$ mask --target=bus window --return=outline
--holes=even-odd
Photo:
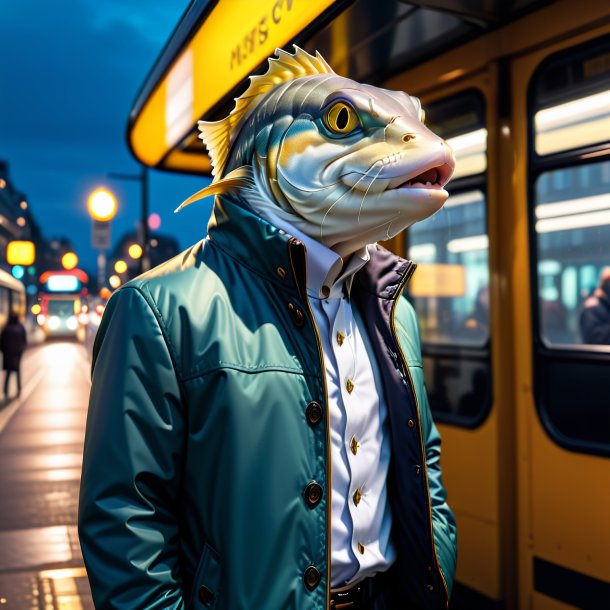
[[[584,344],[598,345],[610,351],[610,283],[600,281],[606,276],[610,279],[610,168],[610,161],[575,166],[544,172],[535,182],[535,229],[537,240],[538,305],[540,317],[541,340],[548,346],[563,344],[575,345]],[[603,307],[607,307],[607,315],[604,322]],[[599,316],[594,313],[597,308],[601,311]]]
[[[8,318],[10,311],[10,299],[9,288],[0,285],[0,325],[4,326],[8,320]]]
[[[486,201],[482,190],[474,189],[450,196],[441,212],[411,228],[408,253],[409,258],[417,262],[419,267],[412,281],[411,292],[420,316],[422,338],[426,343],[484,346],[489,338],[488,299],[489,270],[488,265],[488,242],[486,228]]]
[[[610,303],[610,112],[610,38],[605,39],[552,56],[539,67],[532,80],[530,91],[530,116],[533,138],[530,157],[530,205],[535,338],[535,370],[536,402],[548,431],[555,440],[567,448],[596,453],[610,452]]]
[[[425,107],[428,124],[433,131],[445,138],[455,151],[457,163],[453,181],[449,185],[450,196],[445,205],[437,214],[411,227],[407,235],[407,256],[419,265],[409,287],[409,295],[417,311],[421,326],[423,358],[431,406],[437,420],[461,425],[474,426],[481,422],[491,404],[491,375],[489,351],[489,274],[487,220],[485,186],[486,156],[486,135],[483,100],[477,92],[469,92]]]

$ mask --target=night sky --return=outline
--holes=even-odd
[[[11,178],[17,188],[25,193],[31,210],[47,238],[66,236],[71,239],[84,268],[94,270],[96,253],[90,248],[90,221],[86,208],[87,195],[97,186],[106,185],[118,196],[119,210],[112,224],[113,242],[124,232],[135,228],[139,213],[140,193],[138,183],[112,181],[106,176],[110,172],[137,173],[140,166],[131,155],[125,143],[127,117],[141,85],[188,4],[188,0],[66,0],[58,3],[46,0],[4,0],[0,22],[0,159],[9,161]],[[175,235],[183,249],[204,236],[211,202],[198,203],[176,215],[172,211],[181,201],[207,183],[206,178],[150,171],[150,212],[157,212],[162,218],[161,232]]]

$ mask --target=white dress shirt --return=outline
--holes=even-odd
[[[307,290],[313,314],[319,330],[324,356],[330,425],[332,489],[331,540],[331,587],[337,588],[388,569],[397,556],[390,537],[392,518],[387,496],[386,481],[390,459],[390,437],[388,416],[379,372],[363,322],[351,305],[349,295],[354,274],[369,261],[369,255],[366,247],[354,254],[343,270],[343,260],[333,251],[291,226],[274,218],[266,219],[304,243],[307,250]]]

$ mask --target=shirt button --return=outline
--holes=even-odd
[[[359,550],[360,554],[364,554],[365,550],[365,549],[364,545],[360,542],[358,542],[358,552]]]
[[[313,590],[317,587],[321,580],[321,576],[319,570],[314,566],[309,566],[304,573],[303,578],[305,585],[309,590]]]
[[[318,505],[321,500],[323,495],[323,491],[321,485],[315,481],[311,481],[307,486],[305,490],[305,497],[306,501],[310,508],[313,508]]]
[[[321,293],[324,298],[325,298],[329,296],[331,291],[329,287],[325,285],[323,285],[321,289]]]
[[[301,309],[300,309],[292,303],[288,303],[288,308],[291,314],[294,323],[297,328],[302,328],[305,323],[305,317]]]
[[[309,424],[313,426],[317,425],[321,421],[322,417],[322,408],[318,402],[312,401],[307,405],[306,412],[306,417]]]
[[[342,346],[345,339],[345,335],[343,332],[339,331],[337,333],[337,342],[339,346]]]
[[[198,593],[198,598],[204,605],[209,606],[214,600],[215,595],[209,588],[205,586],[200,586]]]
[[[414,428],[415,425],[414,420],[410,419],[409,419],[407,423],[407,424],[409,428]]]
[[[348,393],[351,394],[355,386],[354,385],[353,381],[350,379],[348,379],[346,383],[346,388]]]
[[[357,488],[353,495],[353,500],[355,505],[358,506],[359,502],[360,503],[362,496],[362,494],[360,488]]]
[[[350,448],[353,455],[356,455],[360,446],[355,437],[353,435],[350,444]]]
[[[286,277],[286,270],[282,266],[278,266],[276,270],[277,273],[280,278],[283,279]]]

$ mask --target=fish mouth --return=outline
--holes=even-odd
[[[449,180],[453,172],[453,168],[451,164],[443,163],[429,168],[424,171],[413,176],[406,178],[404,176],[393,178],[385,190],[412,189],[423,189],[442,190]]]

